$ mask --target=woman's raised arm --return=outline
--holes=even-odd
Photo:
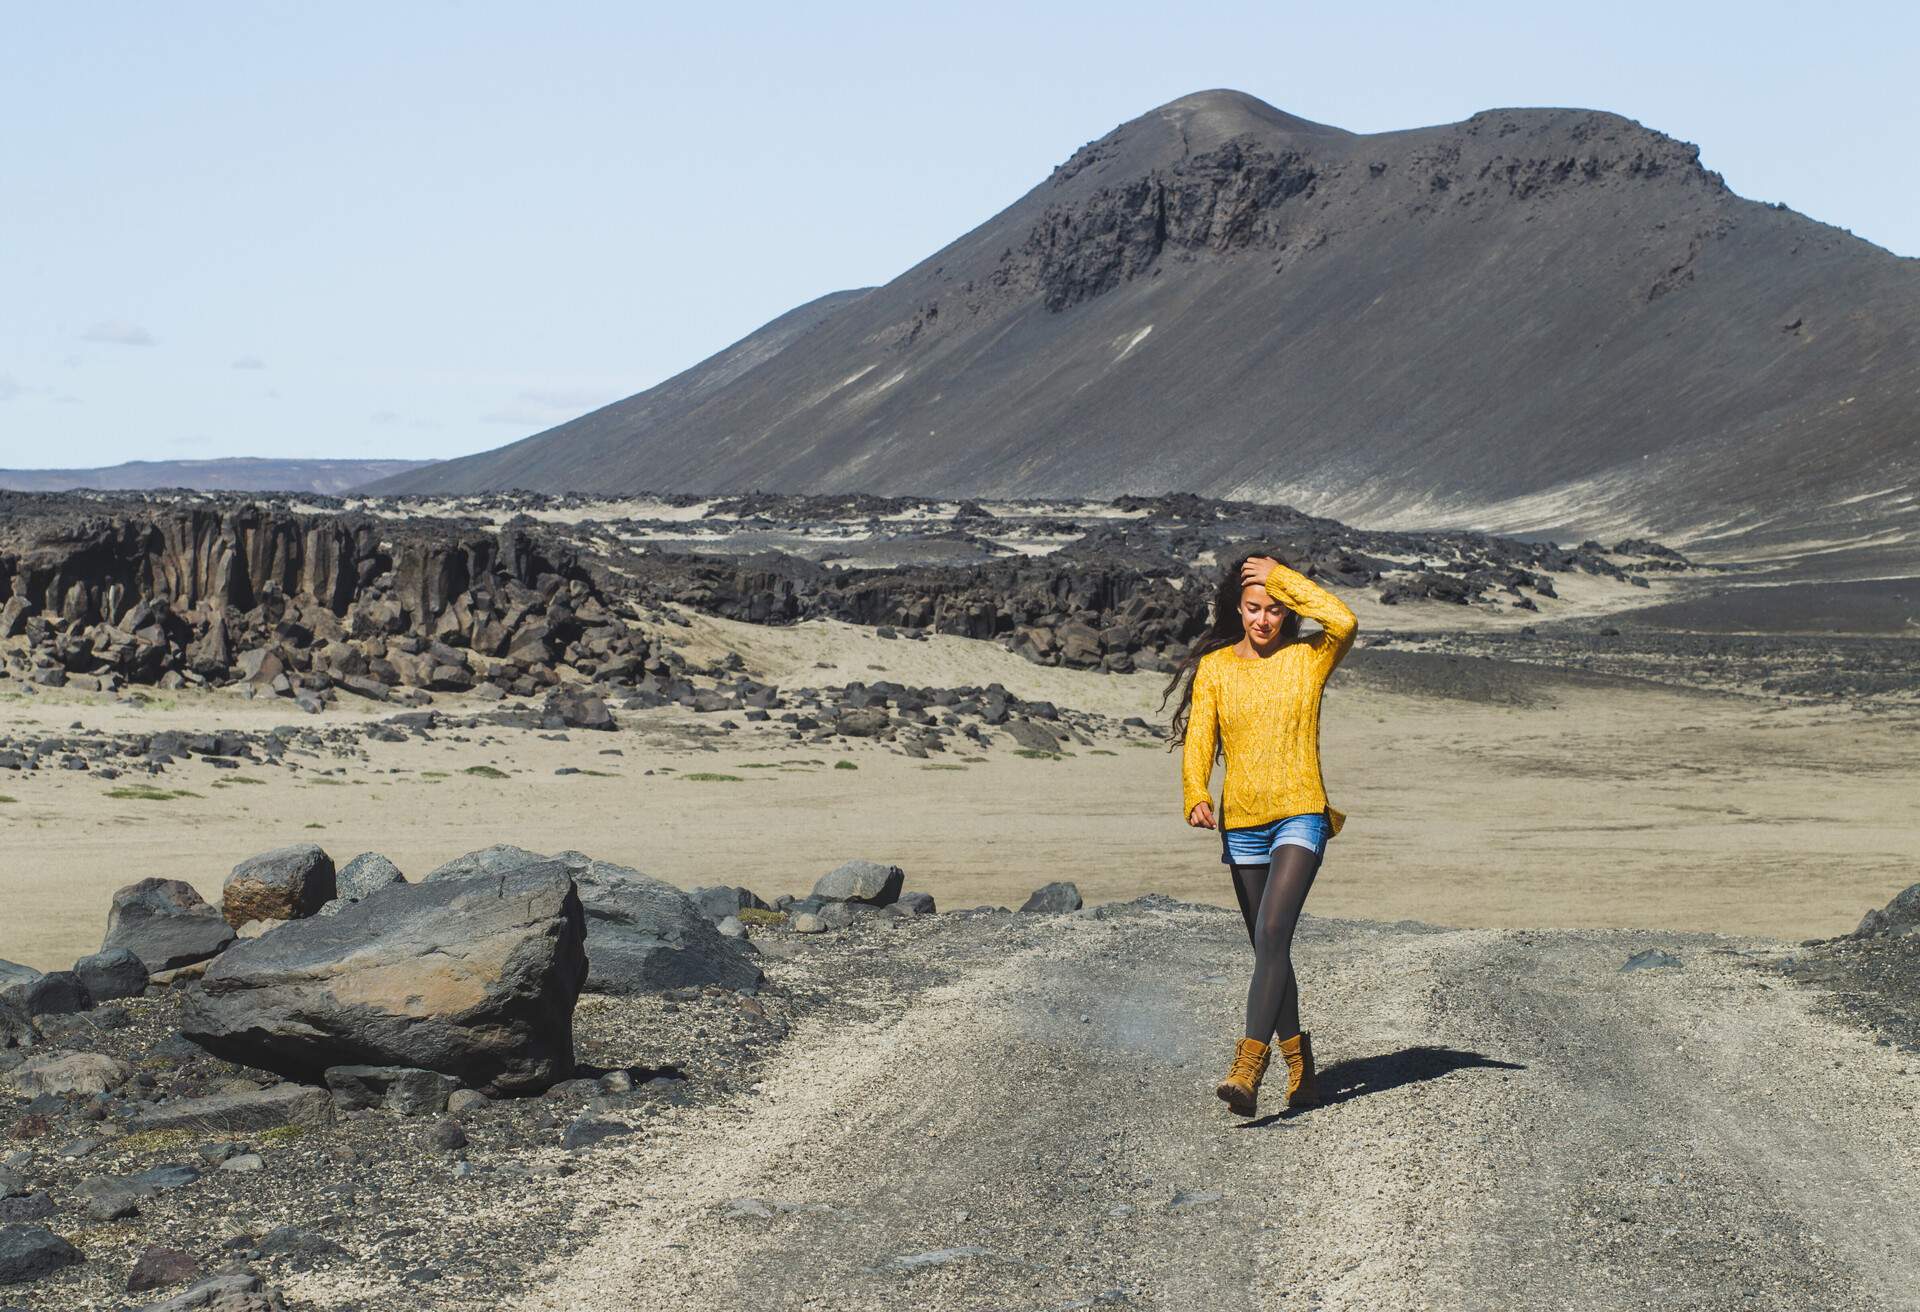
[[[1344,656],[1351,647],[1358,628],[1357,618],[1349,606],[1336,595],[1290,567],[1275,561],[1264,582],[1269,594],[1302,616],[1317,621],[1325,633],[1314,640],[1316,650],[1325,669],[1330,671]]]

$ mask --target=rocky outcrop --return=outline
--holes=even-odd
[[[564,663],[591,677],[608,668],[629,676],[645,668],[650,651],[609,609],[571,548],[513,526],[495,533],[437,521],[386,522],[363,514],[300,514],[280,507],[210,498],[203,503],[112,507],[79,514],[62,498],[0,495],[0,508],[15,512],[11,541],[0,546],[0,629],[30,638],[33,678],[88,687],[240,682],[317,706],[337,690],[382,699],[402,689],[463,691],[486,679],[530,693],[554,682],[554,667]]]
[[[1884,908],[1877,908],[1867,912],[1852,937],[1859,939],[1909,935],[1920,935],[1920,883],[1915,883],[1895,896]]]
[[[1274,248],[1307,222],[1301,214],[1319,176],[1313,159],[1297,150],[1277,150],[1238,139],[1112,187],[1101,187],[1079,205],[1047,205],[1017,250],[1009,250],[989,280],[995,286],[1038,293],[1049,311],[1057,313],[1104,293],[1124,281],[1149,274],[1165,252],[1228,253],[1249,247]]]
[[[493,1094],[535,1092],[573,1073],[572,1011],[587,974],[584,918],[568,865],[544,860],[503,873],[454,876],[414,885],[394,884],[334,915],[290,922],[268,935],[235,945],[210,968],[182,1020],[183,1033],[216,1055],[297,1078],[319,1079],[328,1068],[345,1065],[409,1066],[436,1071]]]

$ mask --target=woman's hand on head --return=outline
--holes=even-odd
[[[1204,800],[1195,804],[1188,816],[1187,820],[1190,826],[1208,829],[1216,828],[1214,816],[1211,808],[1210,801]]]
[[[1241,578],[1242,588],[1263,584],[1274,569],[1279,567],[1280,562],[1272,558],[1262,556],[1248,559],[1243,567]]]

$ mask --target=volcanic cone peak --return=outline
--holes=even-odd
[[[1049,311],[1059,312],[1152,270],[1165,253],[1311,250],[1347,229],[1395,215],[1418,219],[1505,202],[1545,201],[1568,188],[1666,180],[1724,191],[1720,177],[1699,165],[1698,148],[1611,113],[1571,109],[1500,109],[1479,113],[1462,123],[1362,136],[1290,115],[1241,92],[1209,90],[1171,102],[1082,147],[1027,199],[1043,205],[1019,246],[1005,251],[988,285],[1041,295]]]
[[[1457,123],[1362,135],[1320,126],[1234,92],[1207,91],[1149,111],[1093,141],[1011,205],[879,288],[816,300],[670,381],[502,450],[448,462],[377,485],[385,491],[845,491],[970,496],[1093,496],[1188,491],[1284,501],[1353,521],[1594,534],[1763,538],[1774,544],[1888,541],[1888,514],[1913,522],[1912,406],[1920,337],[1920,266],[1785,209],[1739,198],[1701,164],[1697,148],[1615,114],[1574,108],[1494,108]]]

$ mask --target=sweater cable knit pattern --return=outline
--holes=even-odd
[[[1319,622],[1322,632],[1285,645],[1267,657],[1243,657],[1231,646],[1210,652],[1196,666],[1183,759],[1183,818],[1201,801],[1209,800],[1208,785],[1217,748],[1225,750],[1226,772],[1217,822],[1223,829],[1260,825],[1291,815],[1326,811],[1333,833],[1341,831],[1346,815],[1328,805],[1318,751],[1320,707],[1326,679],[1351,647],[1358,625],[1354,612],[1338,597],[1284,564],[1270,572],[1264,583],[1270,595],[1305,618]]]

